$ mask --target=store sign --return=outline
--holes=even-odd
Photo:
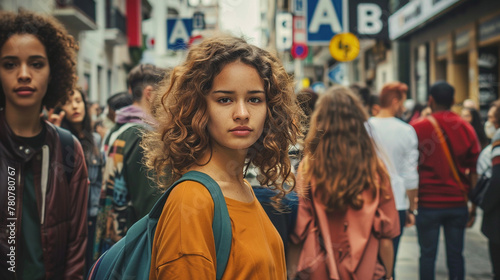
[[[479,73],[478,77],[479,85],[479,99],[481,115],[486,115],[489,108],[489,104],[493,101],[498,99],[498,89],[499,82],[498,78],[499,74],[498,59],[499,61],[498,51],[498,47],[489,47],[487,48],[479,48],[478,59]]]
[[[389,17],[389,36],[392,41],[404,35],[433,17],[461,0],[413,0],[408,3]]]
[[[482,42],[500,35],[500,15],[497,15],[497,16],[479,24],[479,42]]]
[[[458,33],[455,35],[455,51],[459,51],[466,50],[469,48],[471,40],[470,30],[466,30]]]
[[[333,36],[343,31],[343,27],[342,23],[343,17],[342,13],[343,5],[343,0],[307,0],[307,41],[309,45],[328,45]]]
[[[350,32],[361,38],[388,39],[388,0],[349,0],[349,26]]]
[[[192,34],[193,26],[193,18],[173,18],[171,19],[167,19],[167,49],[174,50],[178,50],[187,49],[190,38]]]

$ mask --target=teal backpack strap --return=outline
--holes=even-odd
[[[214,235],[216,250],[217,270],[216,279],[221,279],[225,271],[229,257],[231,248],[232,234],[232,229],[225,199],[219,186],[209,175],[196,171],[190,171],[186,173],[167,190],[157,202],[150,212],[149,217],[150,218],[158,220],[162,211],[169,194],[175,186],[184,181],[195,181],[205,186],[210,193],[214,202],[214,217],[212,227]]]

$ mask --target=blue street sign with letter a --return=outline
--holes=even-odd
[[[343,31],[343,27],[342,23],[343,17],[342,13],[343,11],[343,0],[307,0],[307,25],[308,45],[328,45],[333,36]]]
[[[192,34],[193,26],[193,18],[174,18],[172,19],[167,19],[167,49],[174,50],[178,50],[187,49],[190,38]]]

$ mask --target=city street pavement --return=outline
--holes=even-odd
[[[466,280],[492,280],[491,267],[487,246],[487,240],[480,230],[481,225],[482,211],[478,208],[477,218],[474,226],[466,231],[464,255],[466,266]],[[418,262],[420,253],[418,244],[418,240],[415,225],[409,228],[405,228],[399,249],[395,272],[397,280],[415,280],[419,279],[418,268]],[[438,254],[436,264],[436,280],[448,280],[448,274],[446,264],[446,254],[444,246],[444,239],[443,232],[441,229],[441,235],[439,243]]]

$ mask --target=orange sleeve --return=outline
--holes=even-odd
[[[150,279],[215,279],[216,273],[216,267],[215,246],[212,227],[214,204],[209,192],[203,185],[189,180],[178,185],[171,193],[165,205],[159,220],[155,234],[153,244]]]

